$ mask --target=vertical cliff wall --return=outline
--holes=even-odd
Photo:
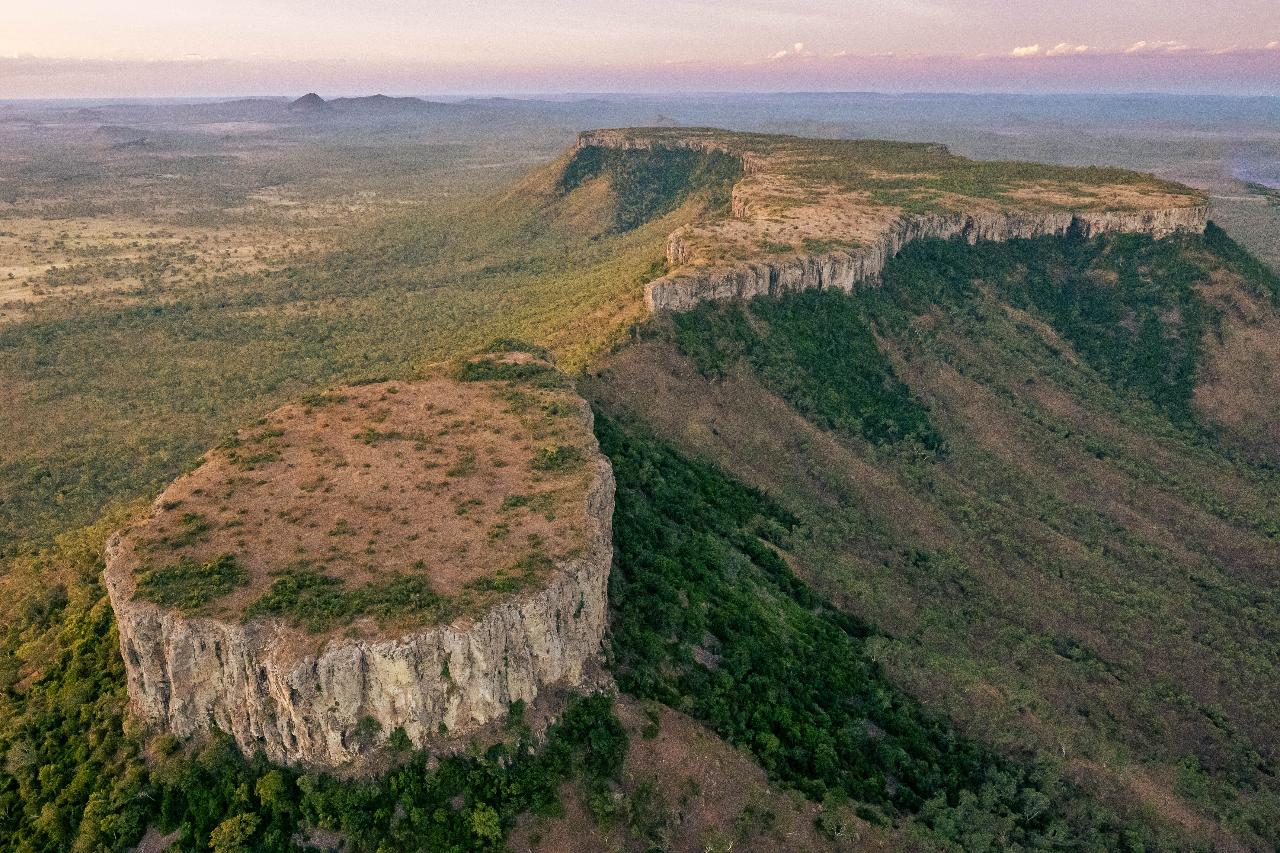
[[[666,254],[670,274],[647,285],[645,300],[650,311],[682,311],[708,300],[742,299],[831,286],[846,290],[880,275],[886,263],[914,239],[929,238],[1002,241],[1079,232],[1088,237],[1109,233],[1140,233],[1159,238],[1180,232],[1201,233],[1207,224],[1207,206],[1201,194],[1184,186],[1132,171],[976,161],[953,155],[942,145],[868,140],[817,140],[775,135],[734,133],[707,128],[591,130],[580,135],[576,150],[603,149],[626,151],[695,150],[733,156],[741,163],[742,178],[732,188],[728,220],[712,218],[685,226],[669,237]]]
[[[1177,233],[1202,233],[1207,225],[1208,208],[1204,205],[1131,211],[1090,211],[1047,213],[1010,212],[975,214],[905,216],[895,221],[883,235],[869,246],[813,255],[806,254],[741,264],[728,268],[692,271],[679,269],[689,258],[680,231],[671,235],[667,247],[668,264],[678,271],[646,285],[645,305],[652,311],[687,311],[702,302],[770,296],[810,289],[837,288],[847,291],[863,282],[873,282],[888,262],[913,240],[928,238],[1002,241],[1011,239],[1066,235],[1073,230],[1087,237],[1110,233],[1138,233],[1160,238]]]
[[[179,497],[184,511],[210,490],[199,469],[176,483],[158,500],[152,518],[114,537],[108,546],[105,581],[117,618],[132,711],[152,726],[186,737],[215,727],[230,734],[247,755],[261,749],[272,761],[334,767],[350,762],[400,727],[417,746],[447,738],[462,738],[505,716],[512,701],[534,704],[539,697],[599,676],[601,644],[607,621],[606,588],[611,565],[614,484],[611,467],[594,442],[589,406],[570,392],[543,401],[565,406],[559,397],[576,399],[579,414],[557,408],[553,421],[570,425],[560,440],[578,439],[575,468],[569,472],[532,470],[530,481],[567,498],[555,508],[559,518],[571,526],[572,546],[540,568],[538,578],[510,594],[484,593],[485,609],[440,625],[424,615],[418,628],[400,629],[415,611],[406,610],[394,631],[381,628],[368,616],[317,636],[288,620],[216,603],[195,612],[150,601],[139,589],[147,576],[145,560],[172,552],[137,533],[165,516]],[[380,454],[401,466],[409,451],[394,438],[371,445],[348,438],[357,424],[336,404],[318,413],[273,415],[270,424],[290,424],[309,417],[330,426],[350,453]],[[291,509],[287,485],[296,460],[320,446],[314,434],[282,430],[280,441],[295,445],[299,458],[285,456],[264,477],[280,502],[264,508],[316,519],[323,508],[304,513]],[[493,525],[469,521],[447,503],[421,539],[405,527],[408,537],[421,543],[434,527],[452,523],[477,540],[467,553],[482,554]],[[358,456],[329,475],[332,484],[348,470],[367,500],[385,500],[386,491],[373,485]],[[351,390],[350,412],[375,412],[378,398],[363,388]],[[387,536],[394,510],[355,540],[363,546],[366,534]],[[398,405],[413,394],[414,386],[401,384],[383,405]],[[405,440],[438,447],[437,433],[429,428]],[[314,526],[321,547],[332,548],[339,536],[323,533],[327,525]],[[500,566],[478,566],[476,578],[503,578]],[[445,419],[456,419],[458,410],[442,408],[437,397],[429,397]],[[523,443],[506,423],[498,440]],[[505,511],[514,538],[524,539],[511,511]],[[340,483],[332,500],[351,512]],[[393,418],[380,422],[386,431],[408,429]],[[496,507],[505,496],[482,481]],[[264,541],[231,530],[255,549]],[[412,501],[430,501],[426,492],[407,490]],[[411,399],[405,410],[421,411],[424,401]],[[521,509],[534,523],[545,524],[540,515]],[[193,476],[201,488],[180,491]],[[262,579],[268,584],[281,573],[273,570]],[[514,465],[504,463],[499,470],[505,477]],[[476,447],[476,456],[485,459],[489,450]],[[479,439],[464,433],[468,448]]]

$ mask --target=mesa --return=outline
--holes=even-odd
[[[579,685],[594,670],[604,628],[605,588],[611,556],[612,475],[593,438],[590,409],[552,366],[526,353],[504,351],[432,369],[421,379],[347,386],[304,397],[235,432],[157,498],[150,513],[120,533],[110,544],[105,579],[119,620],[132,707],[147,721],[183,737],[214,726],[231,734],[247,754],[261,748],[272,760],[336,766],[354,760],[400,729],[416,745],[469,733],[504,715],[512,702],[533,703],[547,688]]]

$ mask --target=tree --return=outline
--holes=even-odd
[[[470,816],[470,829],[477,839],[489,844],[497,845],[503,840],[504,834],[498,813],[489,805],[479,802],[472,810]]]
[[[248,853],[251,849],[248,843],[258,826],[259,819],[256,814],[246,812],[238,814],[223,821],[211,833],[209,846],[214,853]]]

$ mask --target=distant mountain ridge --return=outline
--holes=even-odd
[[[313,91],[291,102],[287,109],[292,112],[308,112],[339,111],[353,113],[407,113],[420,114],[454,109],[455,105],[408,96],[402,97],[389,96],[382,94],[352,97],[342,97],[326,100]]]

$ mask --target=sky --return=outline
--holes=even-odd
[[[291,94],[312,89],[325,94],[491,94],[495,93],[832,90],[933,91],[1150,91],[1280,95],[1280,0],[759,0],[229,0],[8,0],[0,22],[0,98]]]

